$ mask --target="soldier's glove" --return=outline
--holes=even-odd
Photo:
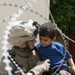
[[[33,73],[33,75],[41,75],[43,72],[48,71],[49,71],[50,65],[50,60],[48,59],[44,61],[39,63],[39,64],[30,70],[29,72]]]
[[[61,71],[57,74],[55,75],[72,75],[70,73],[65,70],[59,70]]]

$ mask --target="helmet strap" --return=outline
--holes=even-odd
[[[33,50],[35,48],[31,49],[30,49],[28,41],[26,41],[26,47],[21,49],[25,51],[25,52],[29,52]]]

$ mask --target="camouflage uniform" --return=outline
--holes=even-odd
[[[27,53],[23,52],[20,52],[19,49],[18,49],[14,47],[13,47],[11,51],[9,51],[13,54],[14,52],[13,58],[24,71],[27,72],[34,67],[39,60],[38,54],[37,54],[34,49],[33,51]],[[0,67],[0,75],[8,75],[4,68],[4,64],[1,60]],[[14,75],[16,73],[18,73],[15,71],[18,71],[16,67],[15,67],[13,63],[9,64],[12,66]],[[18,75],[20,75],[19,73]]]

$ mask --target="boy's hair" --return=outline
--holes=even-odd
[[[55,25],[54,27],[53,23],[50,22],[42,24],[40,28],[39,35],[44,37],[47,36],[51,39],[54,39],[52,38],[56,37],[57,32],[55,31],[57,31]]]

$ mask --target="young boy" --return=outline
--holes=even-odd
[[[40,43],[36,45],[37,49],[37,53],[38,52],[40,56],[42,61],[47,59],[51,60],[50,61],[51,66],[50,64],[50,70],[49,71],[51,75],[53,74],[62,62],[63,62],[63,65],[61,67],[59,73],[62,69],[64,73],[65,71],[67,75],[71,75],[68,73],[68,66],[66,62],[65,64],[66,59],[67,60],[74,74],[75,72],[75,66],[73,61],[72,56],[67,50],[66,55],[64,62],[63,60],[65,50],[64,46],[60,43],[58,42],[54,42],[56,38],[56,29],[54,25],[50,22],[48,23],[44,23],[46,24],[41,25],[39,33]],[[63,73],[62,75],[64,75]]]

